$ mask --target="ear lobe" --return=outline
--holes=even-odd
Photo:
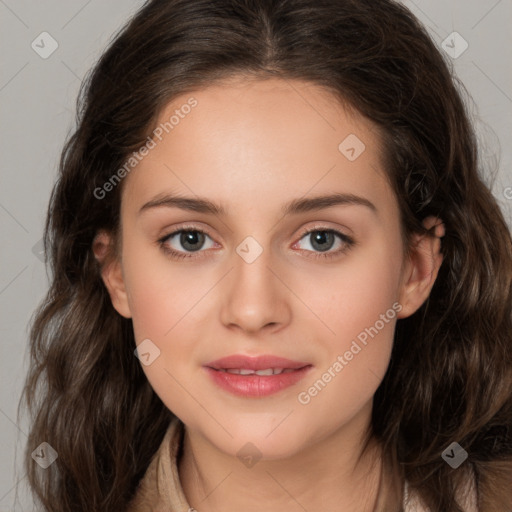
[[[401,287],[400,302],[402,309],[397,318],[407,318],[416,312],[423,304],[427,299],[435,283],[440,268],[443,261],[443,256],[441,252],[441,239],[445,234],[445,227],[441,220],[432,216],[425,219],[423,223],[424,227],[429,230],[435,227],[434,233],[420,234],[413,235],[412,246],[410,252],[410,256],[405,267],[403,274],[403,282]]]
[[[120,315],[126,318],[131,318],[131,314],[122,269],[121,263],[115,253],[112,237],[106,231],[100,231],[96,236],[92,244],[93,253],[100,266],[101,277],[109,294],[113,306]]]

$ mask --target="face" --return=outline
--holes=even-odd
[[[143,343],[147,365],[142,366],[152,387],[166,405],[192,430],[225,453],[234,455],[250,440],[267,459],[291,456],[355,422],[368,423],[373,396],[388,368],[396,319],[409,315],[424,301],[430,287],[419,282],[427,267],[404,260],[398,205],[384,172],[377,128],[356,113],[349,113],[323,89],[304,82],[273,79],[265,81],[231,81],[176,98],[162,111],[158,124],[168,122],[177,109],[179,114],[133,170],[124,178],[121,211],[121,259],[103,275],[118,313],[132,318],[136,343]],[[212,362],[231,355],[281,357],[296,364],[261,360],[260,367],[302,367],[279,375],[236,375],[211,368]],[[252,368],[249,360],[223,367]]]

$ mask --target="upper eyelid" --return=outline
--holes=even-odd
[[[352,237],[352,230],[347,227],[335,227],[320,223],[317,222],[312,226],[305,228],[300,231],[302,237],[303,236],[313,231],[333,231],[348,237]]]
[[[344,233],[342,228],[334,227],[319,223],[317,223],[314,225],[300,230],[300,235],[301,237],[313,231],[335,231],[348,237],[350,237],[350,233]],[[183,231],[198,231],[204,233],[213,238],[211,234],[209,229],[201,227],[200,225],[188,224],[184,224],[172,229],[168,234],[164,235],[165,238]],[[345,228],[347,231],[351,232],[351,229]]]

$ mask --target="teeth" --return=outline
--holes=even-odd
[[[256,371],[256,374],[259,375],[265,376],[270,375],[277,374],[282,372],[282,369],[275,369],[269,368],[271,369],[260,370]]]
[[[248,369],[219,369],[221,371],[233,374],[246,375],[251,375],[255,374],[257,375],[264,376],[277,375],[283,373],[289,373],[294,371],[294,369],[272,368],[268,368],[270,369],[258,370],[256,371]]]

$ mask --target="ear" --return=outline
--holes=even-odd
[[[398,318],[407,318],[416,312],[428,298],[436,279],[443,260],[443,256],[441,252],[441,239],[445,234],[445,227],[442,221],[436,217],[430,216],[423,221],[424,228],[430,230],[435,227],[434,233],[420,234],[413,235],[412,245],[410,251],[410,255],[404,267],[400,292],[400,302],[402,309],[398,315]]]
[[[110,296],[113,306],[119,314],[126,318],[131,318],[131,312],[129,307],[128,296],[126,290],[123,276],[121,263],[118,257],[115,256],[114,246],[112,237],[106,231],[100,231],[95,237],[93,241],[92,248],[96,259],[100,265],[101,271],[101,276]]]

